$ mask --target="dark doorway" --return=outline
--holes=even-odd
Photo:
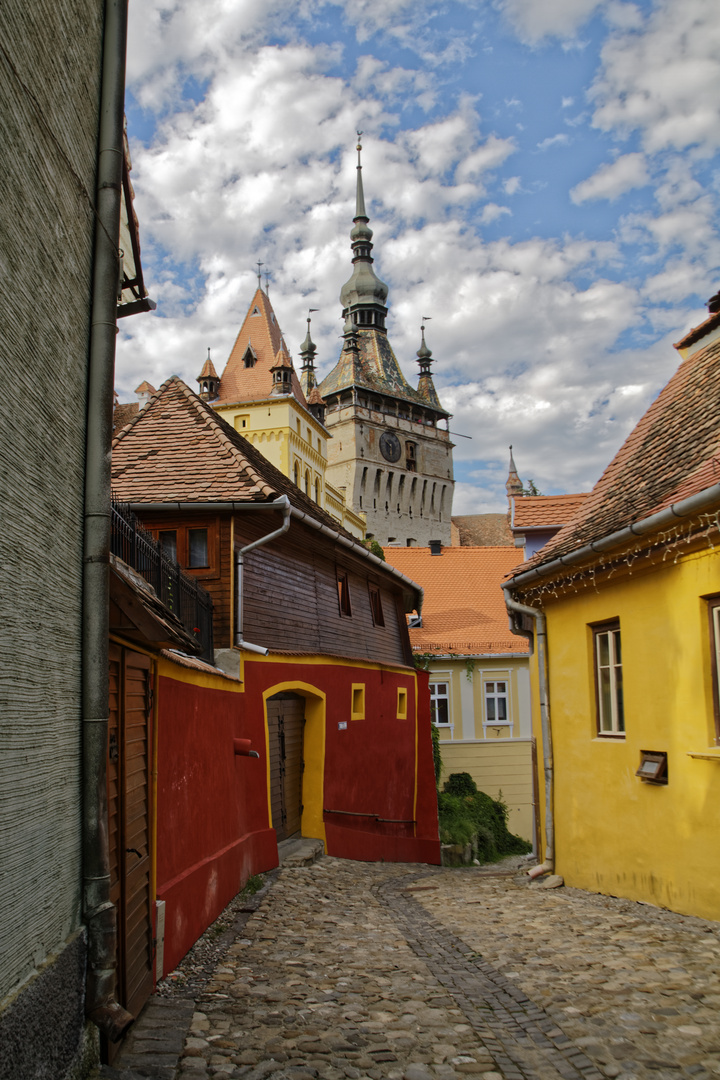
[[[290,693],[281,693],[268,699],[267,708],[269,739],[272,825],[275,829],[278,842],[301,833],[303,755],[304,699],[298,695]]]
[[[107,769],[111,899],[117,910],[118,934],[117,996],[120,1003],[136,1017],[153,990],[153,950],[151,908],[151,860],[150,779],[152,692],[152,670],[150,657],[110,643],[110,700],[108,762]],[[114,1057],[112,1044],[108,1044],[104,1057]]]

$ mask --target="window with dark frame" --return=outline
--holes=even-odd
[[[714,719],[715,733],[715,744],[720,746],[720,596],[715,596],[708,599],[708,610],[710,626],[711,663],[712,669]]]
[[[385,625],[381,596],[380,591],[378,587],[370,584],[369,589],[371,612],[374,626],[384,627]]]
[[[163,552],[167,558],[174,562],[178,562],[177,549],[177,530],[163,530],[158,532],[158,538]]]
[[[214,525],[194,526],[187,525],[169,529],[149,528],[150,533],[158,540],[165,555],[170,559],[177,562],[187,571],[199,571],[201,576],[209,576],[215,569],[217,540],[217,529]]]
[[[592,626],[593,635],[596,700],[597,732],[599,736],[625,737],[625,727],[623,691],[621,637],[619,620],[614,620]]]
[[[348,572],[338,569],[337,572],[337,583],[339,610],[341,615],[350,617],[352,613],[350,601]]]
[[[207,568],[209,565],[208,552],[208,532],[207,528],[194,528],[188,530],[188,560],[187,564],[189,568]]]

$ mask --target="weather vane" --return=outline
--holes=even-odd
[[[258,260],[257,265],[258,268],[256,272],[258,280],[258,288],[262,287],[261,286],[261,279],[262,275],[261,272],[261,268],[264,264],[262,261]]]

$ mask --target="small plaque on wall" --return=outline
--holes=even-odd
[[[346,730],[347,728],[347,723],[348,722],[344,721],[342,722],[338,722],[338,730]]]

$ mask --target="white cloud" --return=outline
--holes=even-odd
[[[563,97],[561,102],[561,106],[563,109],[571,107],[574,105],[574,97]]]
[[[640,153],[630,153],[618,158],[615,162],[601,166],[593,175],[575,186],[569,193],[575,205],[590,200],[604,199],[613,200],[632,189],[645,186],[651,182],[644,155]]]
[[[603,46],[601,70],[594,83],[591,96],[595,102],[594,125],[602,130],[626,134],[638,131],[645,151],[652,153],[667,149],[681,150],[695,145],[709,153],[720,147],[720,63],[720,26],[716,0],[658,0],[643,22],[636,20],[633,26],[619,26]]]
[[[568,135],[564,133],[559,133],[553,136],[549,137],[537,143],[537,148],[542,151],[544,151],[554,146],[565,145],[569,144],[570,140]]]
[[[491,223],[504,215],[511,215],[510,208],[493,203],[489,203],[484,206],[481,214],[480,219],[483,224],[487,224]]]
[[[521,190],[521,178],[518,176],[514,176],[506,179],[503,183],[503,189],[506,195],[510,196],[515,194]]]
[[[581,26],[602,6],[603,0],[500,0],[499,7],[510,22],[521,40],[534,43],[547,36],[555,36],[563,38],[573,37]]]

